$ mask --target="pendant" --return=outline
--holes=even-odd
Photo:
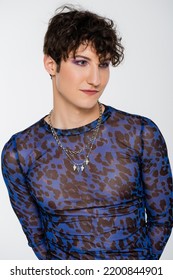
[[[74,163],[73,168],[74,172],[75,171],[77,167],[76,166]]]
[[[81,168],[80,165],[75,165],[74,163],[73,168],[73,170],[76,171],[76,169],[79,173],[81,169],[83,171],[84,168],[82,164]]]
[[[78,164],[77,168],[78,174],[80,170],[80,166]]]
[[[86,160],[82,163],[84,164],[74,164],[73,166],[73,170],[76,171],[77,169],[78,173],[79,173],[79,172],[84,170],[85,168],[89,163],[89,159],[87,157]]]
[[[81,169],[82,172],[84,170],[84,166],[82,164]]]

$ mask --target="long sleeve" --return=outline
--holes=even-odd
[[[14,210],[20,222],[24,232],[28,240],[28,243],[35,253],[38,259],[46,259],[48,254],[45,242],[44,237],[40,215],[38,208],[27,187],[26,180],[21,167],[20,164],[16,147],[15,142],[15,137],[12,137],[9,141],[5,146],[2,152],[2,171],[5,182],[8,190],[11,203]]]
[[[153,259],[159,259],[171,233],[172,226],[173,222],[173,190],[172,177],[171,170],[167,153],[166,145],[163,137],[157,126],[150,120],[146,118],[144,118],[142,133],[142,145],[143,149],[142,158],[142,176],[144,192],[145,199],[145,203],[147,218],[147,224],[148,236],[151,242],[152,249]]]

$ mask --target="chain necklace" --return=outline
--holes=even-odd
[[[89,155],[93,147],[93,145],[97,137],[99,129],[101,124],[102,118],[102,106],[100,102],[98,102],[99,106],[99,116],[96,127],[95,128],[93,131],[93,133],[89,140],[89,142],[82,148],[78,150],[74,151],[69,148],[65,148],[60,140],[60,139],[52,125],[51,120],[52,109],[48,116],[48,122],[51,129],[52,134],[55,140],[61,149],[63,150],[70,161],[72,165],[73,170],[78,172],[83,171],[90,161],[89,160]],[[81,161],[83,162],[77,163],[75,162],[72,157],[73,156],[80,153],[86,149],[87,151],[86,155],[85,160]]]

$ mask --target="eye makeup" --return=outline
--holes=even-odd
[[[74,58],[73,60],[72,58],[72,63],[76,65],[82,66],[86,66],[88,63],[88,61],[83,59],[79,59],[78,57],[78,59]]]
[[[72,63],[74,63],[76,65],[82,66],[86,66],[91,59],[87,57],[84,56],[80,56],[78,55],[73,58],[71,58]],[[101,68],[108,68],[110,64],[110,60],[105,60],[104,62],[104,60],[97,65]]]

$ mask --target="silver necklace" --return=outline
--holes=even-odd
[[[52,124],[51,119],[52,109],[48,116],[48,122],[51,129],[52,134],[55,140],[61,149],[63,150],[70,161],[72,165],[73,170],[78,172],[83,171],[90,161],[89,160],[89,154],[90,154],[93,147],[93,145],[97,137],[99,129],[101,124],[102,118],[102,106],[100,102],[98,102],[99,106],[99,116],[96,127],[94,128],[93,133],[87,144],[82,148],[78,150],[74,151],[69,148],[65,148],[59,138]],[[87,151],[85,159],[85,160],[79,163],[75,162],[72,157],[73,156],[80,153],[86,149]]]

